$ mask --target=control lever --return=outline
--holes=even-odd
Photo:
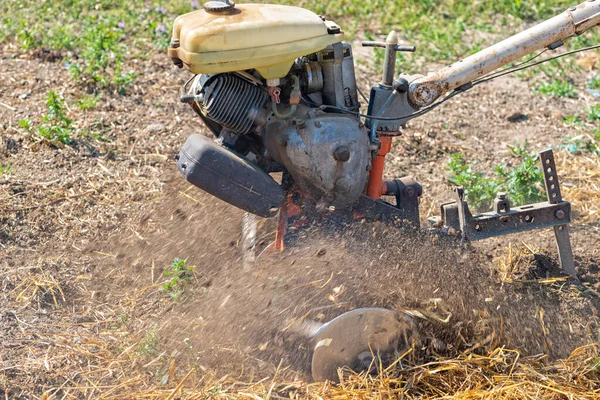
[[[385,42],[371,41],[363,41],[361,46],[368,47],[377,47],[386,49],[385,56],[385,60],[383,66],[383,73],[382,80],[380,84],[384,87],[392,87],[394,81],[396,58],[397,52],[416,52],[416,46],[403,46],[399,44],[399,39],[397,34],[395,31],[391,31],[387,37]]]
[[[392,49],[398,52],[416,52],[416,46],[406,46],[395,44],[397,45],[393,45]],[[385,42],[369,41],[363,41],[362,44],[363,47],[370,47],[387,48],[387,44]]]

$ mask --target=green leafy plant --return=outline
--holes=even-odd
[[[600,89],[600,74],[598,75],[597,75],[588,83],[588,87],[591,89]]]
[[[597,139],[587,135],[581,135],[573,137],[567,137],[562,139],[563,144],[559,147],[567,150],[573,154],[585,154],[600,155],[600,145]]]
[[[163,275],[169,277],[160,288],[160,290],[167,292],[172,299],[176,301],[181,297],[185,290],[185,284],[191,280],[194,274],[195,266],[187,266],[187,259],[183,259],[175,258],[169,267],[163,271]]]
[[[498,192],[507,192],[514,205],[521,205],[544,200],[544,194],[542,186],[543,178],[543,173],[537,164],[537,156],[532,155],[526,150],[527,142],[523,145],[518,144],[510,148],[513,156],[517,162],[515,166],[507,164],[493,168],[495,174],[491,176],[479,171],[475,171],[471,162],[467,162],[462,152],[452,154],[447,169],[451,174],[449,182],[455,185],[464,187],[468,203],[478,211],[484,211],[490,208]]]
[[[551,80],[553,81],[543,83],[535,90],[539,93],[559,98],[577,98],[577,94],[576,87],[571,83],[567,81],[557,80]]]
[[[573,116],[566,116],[563,118],[563,122],[568,126],[581,126],[585,125],[583,120],[580,116],[576,115],[571,115]]]
[[[472,167],[465,159],[463,153],[453,153],[448,165],[448,170],[452,174],[449,180],[452,184],[464,187],[469,204],[479,210],[489,207],[499,190],[498,183],[481,172],[476,172]]]
[[[34,127],[31,119],[23,119],[18,122],[20,127],[27,131],[34,131],[40,137],[54,144],[71,144],[71,135],[76,131],[72,125],[73,121],[67,117],[64,100],[60,95],[53,91],[49,91],[45,101],[48,108],[47,114],[42,117],[43,124]]]
[[[588,110],[588,119],[591,121],[600,121],[600,104],[595,104],[597,105],[591,106]]]

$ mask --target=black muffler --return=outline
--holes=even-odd
[[[196,134],[189,137],[181,150],[177,164],[179,170],[189,182],[224,201],[248,212],[264,217],[270,217],[276,214],[284,200],[285,194],[280,185],[265,172],[255,165],[225,148],[218,145],[208,138],[201,135]]]

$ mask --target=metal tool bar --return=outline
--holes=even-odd
[[[570,203],[566,202],[555,204],[546,203],[544,202],[511,209],[510,211],[503,213],[499,213],[493,212],[481,214],[466,218],[465,224],[466,228],[465,232],[466,236],[469,240],[478,240],[515,233],[564,225],[570,218]],[[447,217],[452,212],[448,208],[445,212]],[[455,229],[460,227],[460,213],[459,216],[459,224]],[[456,212],[460,212],[460,207]]]
[[[548,202],[552,204],[560,204],[564,203],[562,197],[553,152],[551,149],[540,153],[540,158],[543,168],[545,184]],[[554,227],[554,232],[558,250],[560,264],[564,272],[569,275],[576,277],[576,273],[569,232],[568,224],[565,223]]]
[[[462,187],[456,187],[456,201],[446,203],[441,205],[442,224],[446,229],[460,232],[462,240],[478,240],[515,233],[553,227],[555,234],[561,267],[566,274],[576,277],[576,273],[568,230],[568,225],[571,221],[571,206],[569,202],[563,201],[552,149],[540,153],[540,161],[542,166],[548,201],[519,207],[512,207],[505,193],[500,193],[494,203],[494,211],[482,214],[472,215],[464,198],[464,191]]]

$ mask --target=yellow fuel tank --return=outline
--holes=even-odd
[[[343,33],[337,25],[330,21],[326,21],[309,10],[297,7],[265,4],[239,4],[230,10],[218,12],[199,10],[178,17],[174,22],[172,41],[168,51],[175,64],[197,74],[219,73],[251,69],[255,69],[266,79],[280,78],[286,76],[296,58],[321,50],[328,45],[343,41]]]

